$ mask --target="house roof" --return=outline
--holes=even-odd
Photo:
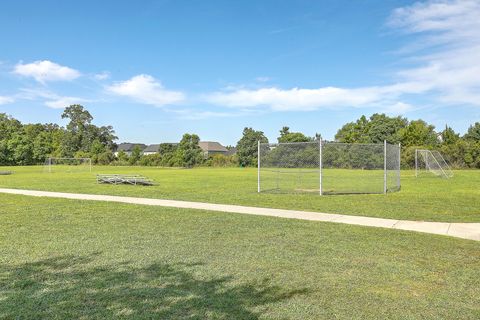
[[[142,151],[145,152],[158,152],[159,150],[159,148],[160,144],[152,144],[148,146]]]
[[[145,144],[137,143],[122,143],[118,145],[116,150],[117,152],[120,151],[131,152],[137,146],[139,146],[142,151],[146,148],[146,146]]]
[[[230,156],[236,154],[237,150],[237,149],[238,148],[234,147],[230,149],[226,149],[228,150],[226,154],[226,155]]]
[[[217,142],[207,141],[200,141],[199,144],[200,148],[205,152],[226,152],[228,151],[224,146]]]

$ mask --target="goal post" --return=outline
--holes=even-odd
[[[418,177],[422,172],[426,172],[431,173],[439,177],[448,178],[453,177],[453,173],[450,167],[444,158],[441,153],[436,150],[419,149],[415,149],[415,176]]]
[[[306,142],[276,143],[258,143],[257,192],[269,191],[284,192],[328,194],[374,193],[386,193],[400,190],[400,145],[394,145],[386,142],[378,144],[355,144],[332,142],[317,140]]]
[[[58,171],[69,172],[80,172],[85,171],[92,172],[92,165],[91,158],[86,158],[64,157],[50,157],[46,159],[44,167],[44,172],[48,172],[50,173]]]

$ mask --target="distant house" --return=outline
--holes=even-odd
[[[236,154],[237,152],[237,151],[236,147],[232,147],[232,148],[227,149],[227,151],[225,155],[227,156],[231,156]]]
[[[145,144],[135,143],[122,143],[118,145],[116,150],[114,154],[115,154],[116,157],[120,151],[122,151],[129,156],[131,155],[135,147],[138,146],[142,152],[146,147],[146,145]]]
[[[145,155],[149,155],[158,153],[159,151],[160,144],[152,144],[148,146],[143,150],[143,154]]]
[[[206,141],[201,141],[200,140],[199,145],[202,150],[205,157],[206,158],[212,155],[217,154],[223,154],[223,155],[227,154],[228,150],[228,149],[219,143],[218,142]]]

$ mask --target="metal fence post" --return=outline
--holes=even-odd
[[[319,138],[319,195],[322,195],[322,159],[322,140],[323,139]]]
[[[260,140],[258,140],[257,160],[257,192],[260,193]]]
[[[399,190],[401,187],[401,143],[399,143],[398,146],[398,173],[397,175],[398,179],[397,183]]]
[[[418,177],[418,171],[417,173],[418,167],[418,149],[415,149],[415,177]]]
[[[388,193],[387,192],[387,143],[385,139],[384,141],[384,194]]]

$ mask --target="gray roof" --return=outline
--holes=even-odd
[[[226,152],[228,151],[224,146],[217,142],[207,141],[200,141],[199,144],[200,147],[203,151],[208,152]]]
[[[143,151],[146,147],[146,145],[145,144],[137,143],[122,143],[118,145],[116,151],[119,152],[117,151],[131,152],[136,147],[134,146],[139,146],[141,151]]]
[[[230,149],[226,149],[228,150],[226,154],[226,155],[231,156],[229,155],[233,155],[237,153],[237,149],[238,148],[234,147]]]
[[[159,148],[160,144],[152,144],[148,146],[142,151],[145,152],[158,152],[159,150]]]

